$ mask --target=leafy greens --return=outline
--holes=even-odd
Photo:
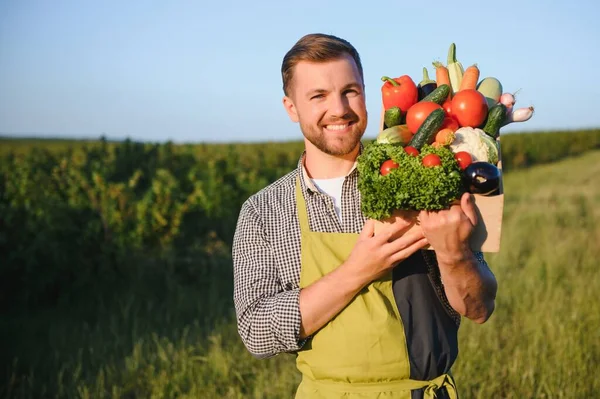
[[[358,186],[361,196],[361,205],[363,213],[370,218],[380,220],[390,217],[395,210],[440,210],[448,208],[452,202],[459,198],[464,191],[461,181],[461,173],[452,151],[445,147],[434,147],[430,145],[424,145],[417,157],[408,155],[400,144],[382,144],[373,142],[366,146],[359,157],[357,166],[359,174]],[[426,167],[421,163],[424,156],[432,153],[437,154],[441,160],[442,165],[434,167]],[[400,165],[386,175],[381,175],[380,170],[382,163],[390,158]]]

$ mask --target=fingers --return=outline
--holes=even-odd
[[[475,208],[474,200],[473,196],[469,193],[464,193],[461,199],[461,208],[462,210],[471,222],[474,227],[477,223],[477,216]]]
[[[401,218],[397,218],[394,222],[387,225],[375,236],[380,244],[384,244],[391,241],[396,239],[401,236],[407,231],[415,224],[415,220]]]
[[[387,244],[386,251],[391,254],[395,253],[409,247],[415,243],[421,240],[426,239],[421,228],[416,228],[410,230],[400,237],[393,241]]]
[[[373,236],[374,232],[375,221],[371,219],[368,219],[364,225],[359,237],[359,239],[365,239]]]
[[[399,251],[394,253],[390,258],[391,263],[394,264],[403,260],[407,258],[418,250],[422,249],[429,244],[428,240],[426,238],[422,238],[409,245],[405,248]]]

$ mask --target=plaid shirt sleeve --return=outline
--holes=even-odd
[[[266,236],[260,215],[251,200],[247,200],[242,206],[233,240],[232,251],[234,274],[234,302],[238,325],[238,332],[244,344],[251,354],[258,358],[268,358],[282,352],[298,351],[307,340],[299,340],[301,320],[299,305],[299,288],[282,289],[272,246]]]

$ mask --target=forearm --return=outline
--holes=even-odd
[[[248,351],[257,358],[267,358],[283,352],[290,352],[300,349],[303,343],[299,336],[301,320],[298,304],[299,289],[270,294],[265,293],[265,297],[255,299],[251,304],[241,297],[234,297],[238,316],[238,332]]]
[[[297,351],[304,343],[299,338],[300,325],[299,288],[284,290],[280,276],[279,269],[274,256],[272,246],[265,231],[262,220],[252,202],[246,201],[242,207],[232,246],[232,257],[234,269],[234,289],[233,296],[239,334],[245,346],[252,355],[259,358],[266,358],[282,352]]]
[[[480,262],[470,250],[465,250],[460,255],[448,257],[444,256],[438,257],[438,262],[441,278],[444,285],[447,298],[451,306],[460,314],[478,323],[483,323],[488,320],[495,308],[495,299],[497,291],[497,281],[484,260]]]
[[[300,338],[305,338],[315,333],[341,311],[369,281],[369,276],[364,275],[353,269],[351,265],[346,263],[321,278],[300,291],[300,296],[299,301],[300,305],[301,321]]]

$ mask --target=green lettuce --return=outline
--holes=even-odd
[[[380,220],[390,217],[394,210],[438,210],[447,209],[453,201],[459,199],[464,190],[461,180],[461,173],[452,151],[446,147],[437,148],[426,144],[417,157],[408,155],[400,144],[384,144],[373,142],[366,146],[358,159],[358,188],[361,195],[361,207],[364,214],[370,218]],[[432,153],[437,154],[443,163],[439,166],[433,167],[426,167],[422,165],[423,157]],[[380,169],[382,163],[390,158],[400,165],[385,176],[381,176]]]

